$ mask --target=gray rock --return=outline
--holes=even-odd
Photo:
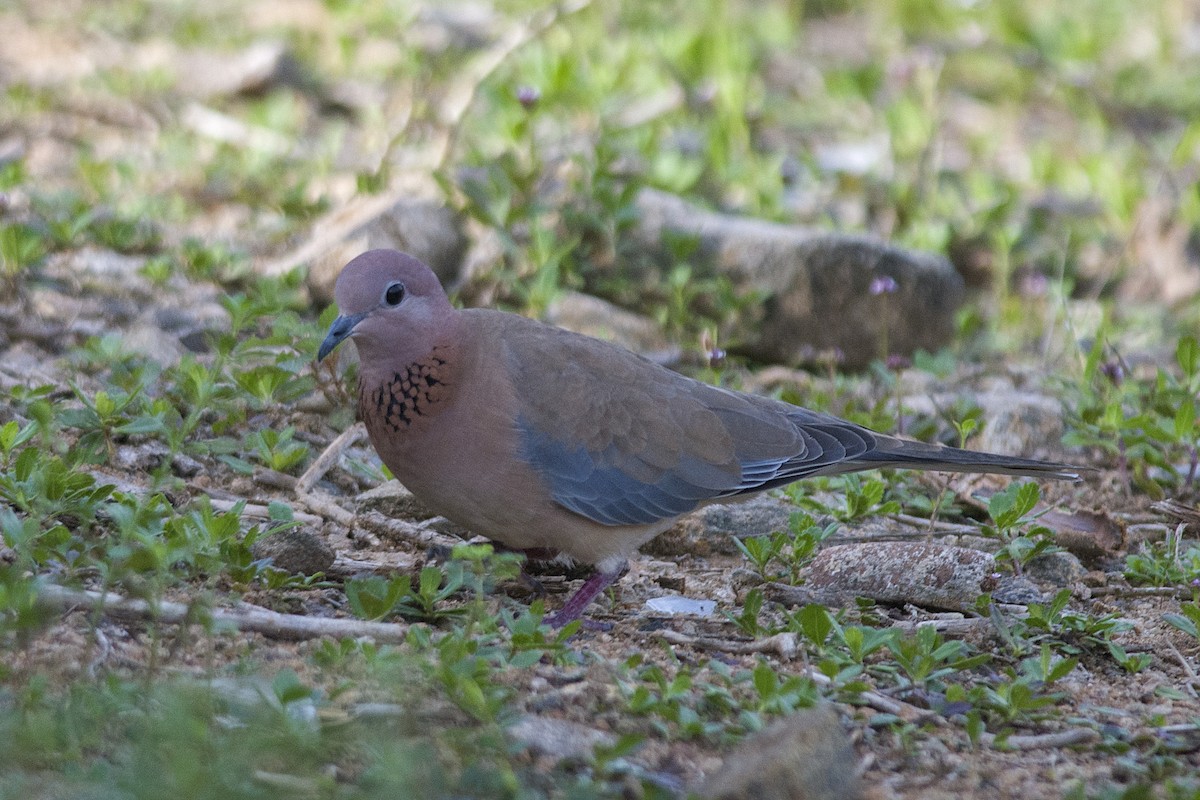
[[[923,607],[971,612],[980,593],[995,588],[995,559],[991,554],[971,549],[916,542],[871,542],[828,546],[821,549],[807,568],[807,587],[817,592],[836,593],[847,597],[864,596],[889,605],[911,604]]]
[[[1024,568],[1026,576],[1039,584],[1052,587],[1052,592],[1062,588],[1068,588],[1081,583],[1088,571],[1077,556],[1066,550],[1044,554],[1028,562]]]
[[[795,712],[745,740],[727,755],[721,768],[706,778],[694,793],[705,800],[848,800],[861,797],[857,759],[838,717],[830,705]]]
[[[291,573],[309,575],[328,570],[333,564],[336,558],[336,554],[332,547],[322,538],[310,530],[303,528],[292,528],[274,534],[253,544],[251,551],[256,559],[270,559],[273,566]]]
[[[374,488],[359,494],[355,499],[359,513],[370,511],[377,511],[390,518],[410,520],[424,520],[435,516],[413,493],[396,480],[390,480]]]
[[[1020,605],[1026,605],[1046,602],[1048,598],[1031,580],[1022,576],[1008,576],[1000,579],[991,593],[994,600],[1001,603]]]
[[[611,746],[614,742],[613,735],[559,718],[526,714],[507,730],[514,740],[535,753],[548,756],[556,760],[588,758],[597,745]]]
[[[734,554],[739,552],[732,537],[758,536],[788,530],[791,515],[799,511],[793,504],[767,495],[756,495],[743,502],[710,505],[702,508],[678,521],[674,526],[641,548],[647,554],[663,556],[676,556],[690,553],[702,556],[713,553]]]
[[[311,249],[312,266],[307,279],[309,288],[319,300],[332,301],[334,283],[343,266],[352,258],[369,249],[390,248],[407,252],[429,265],[444,285],[450,286],[456,282],[468,244],[459,215],[443,204],[432,201],[402,197],[391,202],[386,198],[370,198],[371,202],[357,204],[343,215],[335,214],[322,221],[322,227],[304,249]],[[288,264],[286,257],[277,264]]]
[[[654,320],[616,306],[602,299],[578,292],[561,291],[551,303],[544,318],[549,323],[579,333],[615,343],[639,353],[657,356],[672,353],[678,359],[678,348],[672,346]]]
[[[908,411],[919,415],[938,416],[942,409],[953,408],[959,398],[966,397],[983,411],[983,427],[967,444],[973,449],[1036,458],[1060,459],[1065,458],[1061,444],[1064,427],[1062,402],[1058,399],[1032,391],[1016,389],[1010,386],[962,392],[944,392],[936,394],[911,394],[902,398],[901,405]]]
[[[964,298],[964,283],[945,257],[906,250],[869,237],[838,234],[706,211],[671,195],[645,189],[636,200],[641,219],[633,234],[639,249],[651,254],[651,269],[671,263],[669,241],[694,236],[698,246],[690,260],[701,273],[726,275],[739,289],[761,291],[767,298],[754,312],[738,322],[740,336],[749,337],[740,349],[759,360],[789,363],[808,361],[821,351],[837,349],[848,367],[861,368],[884,352],[909,355],[917,349],[935,350],[948,343],[955,329],[954,317]],[[872,293],[872,284],[880,278],[894,280],[895,292]]]

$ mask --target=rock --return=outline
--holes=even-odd
[[[799,510],[793,504],[767,495],[756,495],[743,502],[705,506],[680,520],[671,528],[641,548],[647,554],[661,556],[675,556],[689,554],[704,556],[712,553],[735,554],[739,552],[732,538],[771,534],[776,531],[788,531],[791,516]]]
[[[1054,531],[1056,543],[1078,558],[1084,565],[1095,566],[1114,555],[1126,546],[1125,533],[1121,525],[1104,511],[1092,512],[1080,510],[1069,510],[1050,509],[1038,516],[1038,522]],[[1034,513],[1039,513],[1042,509],[1040,503]]]
[[[815,708],[798,711],[748,738],[726,756],[721,767],[702,782],[694,791],[697,796],[706,800],[850,800],[861,796],[857,758],[832,706],[823,705]]]
[[[333,564],[336,558],[335,551],[325,540],[307,528],[292,528],[274,534],[253,544],[250,550],[256,559],[270,559],[273,566],[291,573],[310,575],[328,570]]]
[[[1034,603],[1045,603],[1049,598],[1029,578],[1018,576],[1008,576],[998,580],[997,584],[991,591],[992,597],[996,602],[1019,605],[1028,605]]]
[[[561,291],[550,304],[545,315],[545,322],[579,333],[604,340],[614,342],[632,351],[651,356],[658,361],[679,359],[679,349],[671,345],[656,322],[649,318],[621,308],[594,296],[572,291]]]
[[[611,746],[615,741],[611,734],[558,718],[527,714],[507,729],[508,733],[515,741],[537,754],[549,756],[557,761],[567,759],[587,759],[597,745]]]
[[[279,40],[256,41],[238,52],[230,53],[202,50],[177,55],[172,64],[177,74],[177,88],[184,95],[199,99],[265,92],[276,86],[290,85],[302,88],[307,81],[299,64],[288,52],[286,44]]]
[[[965,548],[913,542],[872,542],[823,547],[817,554],[806,570],[808,589],[822,593],[836,592],[850,599],[861,595],[889,605],[911,604],[926,608],[972,611],[979,595],[994,588],[995,559],[991,554]]]
[[[158,468],[170,454],[168,447],[163,443],[157,440],[153,440],[134,445],[124,445],[117,447],[112,460],[114,465],[130,472],[151,472]]]
[[[667,616],[683,615],[706,616],[711,616],[715,610],[716,604],[714,600],[689,598],[678,595],[650,597],[644,605],[650,612]]]
[[[938,416],[944,408],[952,408],[960,397],[966,397],[982,410],[984,426],[968,443],[969,448],[1026,457],[1059,459],[1063,457],[1061,441],[1064,430],[1062,402],[1058,399],[1026,390],[1007,387],[970,392],[906,395],[900,402],[904,408],[918,415]]]
[[[359,513],[370,511],[377,511],[390,518],[410,520],[424,520],[435,516],[413,493],[396,480],[389,480],[379,486],[359,494],[355,499]]]
[[[164,367],[169,367],[179,362],[184,352],[183,345],[175,338],[164,335],[162,330],[155,325],[136,323],[121,333],[121,342],[125,349],[139,354]]]
[[[1077,556],[1068,551],[1060,551],[1041,555],[1029,561],[1024,568],[1025,575],[1030,579],[1040,584],[1052,587],[1052,592],[1077,585],[1082,583],[1087,571]]]
[[[738,323],[739,334],[750,338],[738,349],[759,360],[787,363],[810,361],[818,352],[833,349],[841,352],[846,366],[860,369],[887,352],[908,355],[920,348],[935,351],[950,341],[955,329],[955,315],[964,298],[964,283],[947,260],[940,256],[906,250],[865,236],[844,235],[706,211],[671,195],[645,189],[636,199],[641,218],[633,234],[637,249],[651,254],[650,270],[672,262],[670,243],[686,236],[697,240],[697,251],[688,259],[700,273],[726,275],[738,289],[764,292],[767,298]]]
[[[293,256],[286,256],[263,268],[268,273],[286,271],[301,262],[311,260],[307,283],[314,296],[326,302],[332,302],[334,283],[343,266],[351,259],[369,249],[392,248],[409,253],[428,264],[445,286],[451,286],[458,280],[461,264],[468,246],[460,217],[442,203],[403,196],[394,199],[376,198],[349,206],[344,212],[335,212],[323,220],[310,241]]]

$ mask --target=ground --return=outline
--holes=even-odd
[[[828,701],[853,749],[843,758],[867,797],[1197,797],[1200,757],[1196,516],[1198,325],[1197,7],[1164,0],[1137,12],[1120,3],[712,3],[635,4],[216,3],[200,9],[139,2],[11,4],[0,17],[0,532],[0,775],[0,797],[682,796],[734,759],[765,751],[754,732]],[[318,366],[313,359],[329,320],[329,268],[381,230],[456,267],[445,279],[460,300],[540,316],[561,294],[582,289],[630,309],[674,345],[671,364],[702,378],[822,408],[886,430],[1069,461],[1091,468],[1081,480],[1006,491],[1009,479],[890,474],[811,481],[725,517],[702,513],[647,546],[579,630],[538,628],[541,608],[556,609],[587,570],[528,563],[478,548],[447,552],[470,536],[391,487],[366,440],[335,441],[354,426],[354,357]],[[646,272],[626,233],[637,190],[649,187],[734,215],[856,233],[947,256],[969,289],[954,338],[936,355],[885,352],[869,371],[843,374],[833,353],[798,367],[736,358],[738,335],[758,300],[675,241],[674,262]],[[810,560],[831,546],[874,547],[883,541],[902,554],[927,545],[964,547],[987,574],[945,602],[881,562],[879,586],[798,602]],[[708,615],[655,613],[645,601],[675,595],[715,602]],[[356,217],[376,197],[382,209],[422,209],[421,223]],[[796,769],[816,750],[800,737]]]

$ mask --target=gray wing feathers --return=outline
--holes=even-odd
[[[599,523],[609,525],[648,524],[682,515],[711,500],[773,488],[806,477],[885,467],[1041,475],[1045,477],[1075,477],[1068,466],[929,445],[878,434],[846,421],[778,401],[737,393],[694,381],[613,346],[524,320],[505,333],[504,356],[520,402],[516,423],[520,457],[540,474],[556,503]]]

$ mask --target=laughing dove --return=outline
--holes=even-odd
[[[920,443],[880,434],[835,417],[776,400],[717,387],[683,376],[620,347],[509,313],[453,307],[431,269],[413,257],[391,250],[372,250],[349,261],[335,284],[339,312],[318,352],[322,359],[347,337],[353,339],[359,354],[359,412],[377,452],[396,477],[433,511],[512,550],[557,552],[597,570],[549,621],[557,626],[578,618],[592,599],[617,579],[634,550],[701,505],[732,500],[805,478],[885,467],[1078,479],[1072,466]]]

